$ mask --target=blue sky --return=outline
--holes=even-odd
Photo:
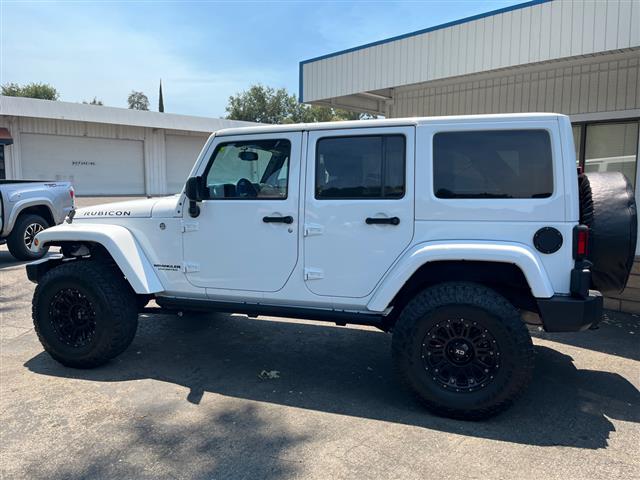
[[[224,115],[228,97],[256,83],[285,88],[292,93],[298,93],[298,61],[523,2],[502,0],[408,1],[386,2],[299,2],[127,1],[84,2],[20,1],[0,0],[0,83],[40,81],[54,85],[61,94],[61,100],[77,102],[98,97],[108,106],[126,107],[126,98],[131,90],[141,90],[149,96],[152,109],[157,109],[158,82],[162,77],[165,110],[174,113],[220,117]]]

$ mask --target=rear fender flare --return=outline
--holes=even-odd
[[[164,289],[149,260],[131,232],[124,227],[117,225],[101,224],[84,223],[80,224],[63,224],[44,230],[35,237],[39,242],[38,246],[33,245],[32,250],[37,251],[49,244],[58,244],[64,242],[88,242],[100,244],[106,249],[123,273],[135,292],[139,294],[150,294],[160,292]]]
[[[527,245],[508,242],[474,242],[453,241],[449,242],[429,242],[416,245],[403,254],[387,273],[375,291],[367,306],[369,311],[382,312],[387,308],[395,296],[416,271],[426,263],[438,261],[479,261],[508,263],[516,265],[523,273],[534,297],[539,298],[550,298],[554,293],[553,288],[542,263],[536,254]]]

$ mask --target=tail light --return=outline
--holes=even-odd
[[[581,260],[588,256],[589,246],[589,228],[585,225],[579,225],[574,228],[574,242],[573,255],[575,260]]]
[[[69,191],[70,196],[73,200],[75,196],[75,192],[73,187],[71,186],[69,190]]]

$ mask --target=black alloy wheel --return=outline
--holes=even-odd
[[[53,297],[50,303],[49,310],[49,319],[53,329],[61,342],[71,347],[78,348],[84,347],[90,344],[94,337],[96,332],[96,314],[95,307],[89,298],[79,290],[75,288],[64,288],[57,292]]]
[[[500,352],[496,341],[490,331],[476,321],[466,320],[461,317],[435,324],[425,335],[422,345],[422,359],[425,370],[439,386],[458,392],[471,392],[487,386],[494,379],[499,367]]]

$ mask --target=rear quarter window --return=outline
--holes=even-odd
[[[516,199],[547,198],[553,194],[553,167],[550,136],[546,130],[501,130],[489,131],[439,132],[433,136],[433,166],[434,192],[437,198],[447,199],[466,198],[493,198]]]

